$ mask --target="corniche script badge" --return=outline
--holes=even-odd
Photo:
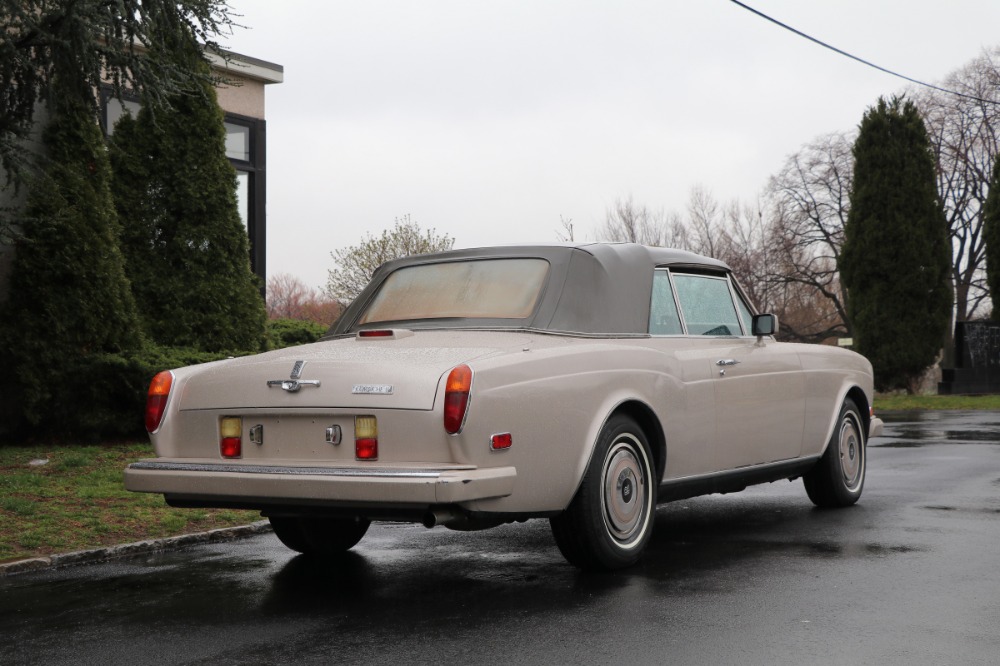
[[[352,394],[393,395],[393,385],[371,384],[360,384],[352,386]]]
[[[300,379],[306,361],[300,360],[295,362],[291,371],[289,380],[271,380],[267,381],[268,388],[277,386],[288,392],[298,392],[302,386],[312,386],[319,387],[321,384],[320,380],[304,380]]]

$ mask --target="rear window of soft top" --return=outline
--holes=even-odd
[[[505,258],[447,262],[416,265],[399,269],[388,276],[357,322],[359,325],[378,322],[449,318],[486,319],[525,319],[533,313],[547,278],[549,267],[547,260],[536,258]]]

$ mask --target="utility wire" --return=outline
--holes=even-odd
[[[1000,103],[994,100],[989,100],[973,95],[941,87],[921,81],[883,67],[835,47],[792,27],[737,0],[729,0],[734,4],[776,25],[827,49],[880,71],[930,89],[983,103],[994,105]]]

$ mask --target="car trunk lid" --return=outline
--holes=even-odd
[[[408,330],[405,335],[361,338],[341,338],[218,363],[203,367],[186,381],[180,399],[180,409],[317,408],[375,408],[430,410],[433,406],[441,377],[456,365],[499,354],[525,343],[529,335],[503,332],[429,331],[410,335]]]

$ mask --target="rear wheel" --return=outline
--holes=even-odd
[[[312,516],[270,516],[269,520],[276,536],[287,547],[301,553],[313,555],[330,555],[344,552],[358,543],[366,533],[370,525],[370,521],[361,519],[349,519]]]
[[[570,563],[587,570],[615,570],[632,565],[639,559],[652,531],[656,492],[650,448],[642,430],[628,417],[617,415],[609,420],[602,430],[580,488],[568,508],[550,521],[554,537],[561,552]]]
[[[832,508],[849,506],[857,502],[862,492],[866,470],[866,442],[864,422],[854,401],[848,398],[844,403],[840,412],[836,426],[823,456],[814,468],[802,478],[809,498],[819,507]]]

